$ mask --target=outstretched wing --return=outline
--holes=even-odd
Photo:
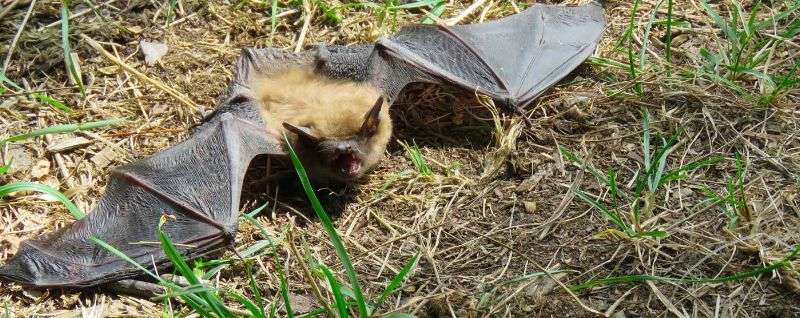
[[[114,169],[104,195],[94,211],[66,228],[23,242],[14,257],[0,269],[0,276],[29,285],[44,287],[60,286],[85,287],[142,275],[135,267],[94,243],[91,238],[96,237],[119,249],[138,263],[148,267],[165,265],[167,260],[158,243],[157,228],[162,214],[174,215],[175,219],[167,222],[162,228],[188,258],[195,258],[232,245],[237,228],[242,180],[252,158],[259,154],[283,154],[280,143],[268,134],[250,97],[247,78],[253,69],[250,57],[245,53],[237,66],[236,77],[223,96],[220,108],[185,141],[145,159]]]
[[[523,108],[546,89],[564,77],[587,58],[594,50],[606,25],[603,9],[598,3],[583,6],[575,7],[536,4],[521,13],[487,23],[457,26],[440,26],[418,25],[403,28],[398,34],[378,41],[375,45],[323,48],[320,54],[323,72],[333,76],[371,82],[383,90],[389,100],[394,101],[399,93],[407,84],[415,82],[427,82],[451,85],[470,91],[477,91],[513,108]]]

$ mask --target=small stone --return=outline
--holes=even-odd
[[[49,174],[50,168],[50,162],[47,160],[40,160],[35,163],[31,170],[31,175],[34,179],[38,179],[43,177]]]
[[[168,52],[168,45],[158,42],[153,42],[141,40],[140,42],[140,46],[144,55],[146,64],[152,66],[162,57]]]
[[[73,138],[66,138],[57,140],[53,142],[47,146],[46,150],[51,153],[58,153],[76,149],[90,144],[93,142],[83,137],[75,137]]]

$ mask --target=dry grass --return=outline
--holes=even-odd
[[[727,82],[702,74],[701,48],[722,53],[729,42],[697,0],[674,1],[672,36],[666,36],[667,0],[661,4],[649,34],[650,16],[658,1],[644,0],[639,3],[630,44],[635,50],[636,77],[630,75],[626,43],[615,49],[629,25],[633,3],[618,1],[607,3],[609,27],[595,57],[532,105],[526,115],[532,124],[521,128],[519,119],[494,115],[475,97],[422,85],[414,86],[392,110],[397,123],[396,140],[416,141],[433,174],[420,176],[402,146],[393,141],[388,158],[364,182],[328,207],[341,233],[368,295],[377,295],[410,257],[421,252],[421,259],[409,282],[383,307],[425,316],[591,316],[582,305],[613,316],[800,316],[800,287],[797,262],[768,274],[720,283],[635,282],[580,290],[576,300],[546,276],[536,275],[544,268],[563,271],[552,275],[568,286],[609,277],[644,274],[672,278],[721,277],[751,270],[782,259],[800,242],[800,126],[800,87],[790,85],[766,105],[758,103],[758,95],[770,95],[770,82],[755,72],[738,74],[720,71]],[[153,153],[184,138],[186,131],[209,111],[230,77],[230,67],[242,47],[271,45],[292,49],[315,43],[351,43],[371,41],[392,31],[391,18],[379,24],[374,10],[358,8],[343,13],[341,23],[326,18],[318,2],[278,1],[283,11],[271,36],[268,1],[181,1],[170,23],[167,6],[151,1],[97,1],[99,17],[91,11],[71,21],[72,35],[84,34],[96,40],[127,65],[183,95],[199,107],[195,110],[143,79],[123,71],[76,35],[72,39],[86,86],[86,97],[71,83],[65,68],[58,25],[47,27],[58,19],[60,1],[38,0],[19,37],[6,76],[28,90],[45,92],[76,110],[67,114],[21,94],[6,92],[0,101],[0,138],[58,124],[126,116],[131,122],[120,127],[36,138],[6,145],[1,153],[6,163],[13,158],[11,173],[0,175],[0,182],[34,181],[50,185],[69,195],[81,209],[89,211],[103,191],[110,168]],[[714,155],[727,160],[692,172],[649,195],[640,226],[667,231],[668,237],[658,238],[598,235],[615,226],[574,194],[579,190],[612,202],[607,186],[562,156],[558,147],[568,148],[602,172],[615,169],[621,190],[629,193],[636,177],[643,173],[641,108],[650,109],[652,133],[677,134],[679,141],[667,164],[671,168]],[[167,303],[136,298],[98,289],[80,292],[59,290],[37,291],[0,281],[0,317],[7,307],[12,316],[91,315],[90,309],[108,316],[153,316],[169,310]],[[345,276],[323,229],[308,212],[307,204],[280,193],[281,202],[257,218],[273,234],[294,228],[291,242],[278,251],[298,308],[314,303],[298,255],[305,252],[330,265],[342,281]],[[47,196],[17,195],[0,201],[0,262],[14,254],[20,241],[69,224],[68,211]],[[798,62],[798,37],[773,41],[748,51],[763,58],[752,70],[769,74],[787,74]],[[736,177],[735,155],[740,152],[745,169],[736,227],[731,227],[722,206],[711,204],[704,189],[725,193],[727,181]],[[0,0],[10,10],[0,9],[3,44],[12,42],[31,1]],[[510,15],[516,6],[506,1],[481,1],[461,23]],[[153,67],[145,65],[137,43],[144,38],[169,44],[169,53]],[[213,279],[212,284],[247,291],[242,264],[235,263]],[[258,260],[257,281],[274,296],[280,284],[269,255]],[[773,1],[757,13],[757,22],[786,11],[797,2]],[[774,23],[752,35],[760,39],[774,39],[798,14],[792,12],[783,23]],[[261,238],[257,228],[242,222],[237,245],[242,248]],[[418,11],[397,11],[397,24],[421,22],[426,16]],[[460,17],[472,2],[447,4],[442,19]],[[86,140],[76,148],[53,154],[47,146],[78,138]],[[264,194],[253,188],[246,209],[272,199],[274,192]],[[712,6],[725,18],[735,7],[728,1]],[[627,222],[632,202],[621,202],[620,211]],[[86,11],[87,4],[75,0],[71,13]],[[646,62],[639,65],[639,52],[644,40]],[[9,45],[0,48],[0,56],[7,56]],[[187,309],[171,302],[176,311]]]

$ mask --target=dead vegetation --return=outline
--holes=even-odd
[[[328,206],[368,296],[377,296],[413,255],[421,255],[415,271],[379,312],[399,311],[421,316],[593,316],[592,311],[620,317],[634,316],[775,317],[800,316],[800,262],[791,257],[800,242],[800,148],[799,17],[797,0],[758,3],[642,0],[606,2],[609,29],[595,56],[527,109],[527,121],[490,110],[482,99],[422,85],[411,87],[392,111],[398,125],[388,158],[364,182]],[[339,1],[280,1],[273,31],[270,1],[155,2],[151,1],[75,1],[71,4],[70,37],[81,80],[75,81],[64,57],[59,20],[61,1],[0,0],[1,57],[9,56],[5,76],[19,87],[5,82],[0,101],[0,139],[50,126],[126,117],[125,125],[42,136],[4,144],[1,157],[11,170],[0,176],[0,184],[26,180],[48,185],[66,194],[82,211],[89,211],[102,193],[110,168],[149,155],[178,141],[208,112],[230,76],[230,67],[242,47],[271,45],[293,50],[317,43],[345,44],[372,41],[402,24],[432,21],[470,23],[509,15],[527,4],[505,1],[447,2],[437,19],[433,8],[393,9],[390,5],[344,6]],[[317,308],[316,296],[330,297],[326,284],[318,292],[308,283],[307,258],[323,261],[344,282],[346,276],[326,233],[305,202],[279,193],[253,190],[244,211],[270,203],[256,218],[281,243],[273,256],[267,249],[249,262],[234,262],[209,280],[212,285],[249,294],[245,269],[250,263],[267,300],[280,303],[277,263],[285,269],[295,312]],[[105,290],[32,290],[0,281],[0,316],[127,316],[186,315],[190,310],[177,302],[136,298]],[[18,191],[0,201],[0,262],[14,254],[20,241],[69,224],[73,218],[52,196]],[[665,150],[664,172],[679,170],[676,178],[652,188],[637,189],[638,180],[650,176],[648,159],[658,157],[657,146]],[[145,64],[139,40],[167,43],[169,50],[154,66]],[[259,228],[243,221],[237,240],[240,251],[265,238]],[[67,113],[41,96],[46,95],[73,109]],[[713,158],[714,163],[681,170],[687,164]],[[88,40],[93,39],[119,63],[104,55]],[[676,138],[664,148],[660,136]],[[645,108],[649,114],[649,125],[642,125]]]

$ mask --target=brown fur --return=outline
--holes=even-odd
[[[348,81],[335,80],[315,73],[309,68],[291,68],[256,80],[253,87],[261,106],[261,112],[270,132],[279,136],[282,141],[284,132],[294,147],[298,149],[297,135],[284,129],[282,124],[286,122],[296,126],[309,128],[313,136],[331,141],[352,139],[358,134],[367,113],[381,95],[378,90],[368,84]],[[361,142],[359,150],[365,171],[375,165],[382,157],[392,133],[392,126],[388,106],[384,104],[379,114],[380,122],[376,133]],[[321,164],[330,158],[322,158]]]

